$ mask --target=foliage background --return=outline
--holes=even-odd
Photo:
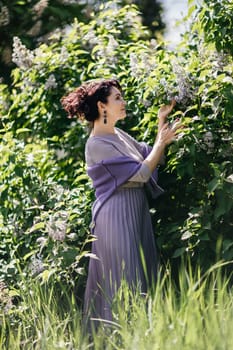
[[[11,70],[16,67],[12,60],[12,53],[13,37],[17,35],[28,49],[33,49],[43,42],[47,42],[48,37],[59,28],[64,28],[72,22],[74,18],[86,23],[90,20],[92,11],[98,9],[99,5],[108,1],[104,0],[49,0],[11,0],[10,2],[6,0],[1,0],[0,3],[0,68],[0,75],[6,83],[11,83],[10,74]],[[141,12],[143,23],[149,27],[153,35],[159,35],[164,28],[164,24],[162,20],[161,13],[162,7],[161,3],[155,0],[117,0],[116,2],[122,5],[135,3],[139,8]]]
[[[128,118],[119,125],[138,139],[153,144],[156,133],[157,121],[156,115],[160,105],[175,97],[177,101],[176,110],[170,118],[171,123],[177,116],[181,117],[186,127],[181,138],[167,149],[166,164],[160,168],[160,184],[167,192],[151,205],[156,237],[163,263],[171,260],[174,267],[178,267],[181,258],[190,257],[194,267],[198,262],[204,271],[218,260],[229,261],[233,259],[232,221],[233,215],[233,171],[232,167],[233,129],[232,28],[232,1],[225,1],[219,8],[217,0],[203,1],[201,8],[193,5],[191,0],[187,21],[191,19],[191,27],[176,50],[171,50],[164,42],[155,40],[148,29],[142,25],[137,6],[131,4],[123,6],[114,2],[104,3],[86,22],[75,19],[68,30],[60,29],[51,34],[47,41],[31,51],[18,38],[14,38],[13,59],[17,67],[12,72],[12,87],[1,83],[0,178],[0,252],[1,278],[8,284],[19,287],[24,284],[24,276],[30,276],[44,283],[64,282],[67,288],[78,289],[76,294],[81,298],[89,252],[91,238],[89,234],[90,210],[94,195],[90,182],[86,175],[84,160],[84,146],[88,134],[87,125],[68,119],[61,107],[60,98],[83,81],[99,77],[117,77],[122,85],[128,108]],[[217,31],[225,35],[214,35]]]

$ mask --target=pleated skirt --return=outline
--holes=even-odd
[[[97,238],[92,244],[92,252],[95,256],[89,262],[88,276],[85,293],[84,302],[84,312],[86,319],[96,318],[103,320],[112,320],[112,303],[115,295],[120,286],[123,279],[128,285],[131,290],[136,290],[142,293],[147,293],[148,289],[156,282],[157,275],[158,263],[156,248],[147,198],[143,187],[137,188],[119,188],[106,202],[100,210],[96,219],[94,234]]]

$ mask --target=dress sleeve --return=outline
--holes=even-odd
[[[145,159],[145,150],[148,154],[148,150],[150,152],[152,148],[152,146],[148,145],[146,142],[142,141],[140,142],[135,139],[130,135],[126,132],[118,128],[119,132],[125,136],[134,146],[144,157]],[[159,160],[158,164],[160,165],[164,165],[165,163],[165,156],[163,153],[161,157]]]
[[[134,144],[137,148],[141,154],[144,154],[145,150],[146,149],[151,151],[152,149],[152,147],[147,144],[148,143],[141,141],[143,142],[138,142],[137,140],[133,139]],[[160,158],[158,164],[159,165],[164,165],[165,163],[165,157],[164,153],[163,153]]]
[[[147,165],[148,164],[142,163],[141,167],[140,168],[137,172],[137,173],[132,176],[128,181],[139,182],[144,182],[144,183],[148,182],[152,174],[151,171]]]
[[[119,132],[123,135],[124,135],[126,139],[128,139],[129,142],[133,144],[136,149],[137,147],[137,149],[142,155],[144,152],[145,147],[151,147],[149,146],[144,142],[143,141],[141,142],[138,141],[129,134],[121,129],[118,128]]]

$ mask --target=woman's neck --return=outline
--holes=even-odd
[[[103,124],[103,122],[100,123],[96,121],[94,124],[91,134],[95,136],[102,135],[110,134],[114,134],[116,133],[115,129],[115,125],[114,124],[106,123],[108,124]]]

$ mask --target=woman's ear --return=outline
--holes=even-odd
[[[105,109],[105,104],[103,102],[99,101],[97,103],[98,110],[100,115],[101,114],[102,114]]]

